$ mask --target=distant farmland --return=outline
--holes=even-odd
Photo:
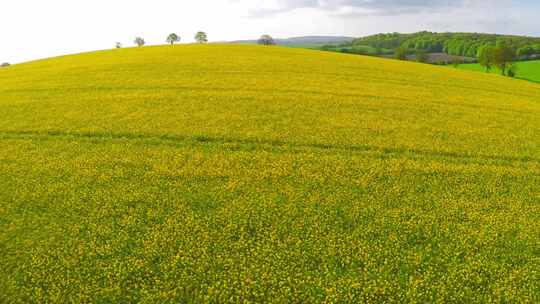
[[[487,303],[540,303],[540,84],[418,63],[290,48],[243,45],[180,45],[105,51],[53,58],[0,69],[0,303],[249,303]]]
[[[516,63],[517,67],[517,77],[522,79],[540,83],[540,60],[533,61],[524,61]],[[485,72],[485,68],[477,64],[463,64],[458,66],[461,69],[474,71]],[[498,74],[501,72],[495,68],[490,72]]]

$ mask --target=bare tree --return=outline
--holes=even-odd
[[[145,45],[145,41],[144,39],[140,37],[136,37],[134,41],[135,44],[139,47],[141,47]]]
[[[266,45],[266,46],[270,45],[274,45],[276,44],[274,39],[269,35],[263,35],[259,38],[258,43],[258,44],[262,45]]]

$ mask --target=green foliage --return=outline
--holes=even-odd
[[[172,34],[169,34],[166,40],[166,42],[172,45],[175,43],[180,41],[181,40],[180,36],[174,33],[170,33]]]
[[[536,51],[535,47],[531,45],[527,45],[522,47],[517,50],[517,55],[521,57],[524,56],[529,56],[535,54],[536,54],[537,51]]]
[[[400,47],[395,50],[394,58],[400,60],[407,60],[407,49],[403,48],[404,47]]]
[[[522,79],[540,83],[540,61],[527,61],[515,62],[511,65],[515,67],[513,72],[515,75],[514,77]],[[464,64],[459,66],[460,69],[475,71],[483,71],[485,68],[478,64]],[[489,71],[491,73],[500,73],[502,72],[495,67]]]
[[[415,54],[416,60],[418,62],[425,63],[429,62],[430,56],[427,51],[420,49],[418,49]]]
[[[0,71],[0,303],[522,303],[539,303],[540,167],[540,85],[441,67],[299,49],[236,45],[191,45],[103,51],[19,64]]]
[[[201,31],[198,31],[195,36],[195,40],[199,43],[207,43],[208,41],[208,37],[206,33]]]
[[[376,48],[395,49],[399,47],[410,37],[406,34],[394,33],[389,33],[387,34],[378,34],[370,36],[359,38],[352,42],[353,45],[366,45],[371,46]]]
[[[507,76],[512,77],[512,78],[516,77],[518,69],[518,66],[514,63],[512,63],[508,68],[507,72]]]
[[[387,49],[375,48],[370,46],[358,45],[340,44],[342,45],[324,45],[319,48],[320,50],[338,52],[351,54],[366,55],[370,56],[387,55],[392,55],[394,51]]]
[[[515,51],[512,47],[507,44],[501,41],[497,46],[492,49],[492,56],[493,64],[501,71],[502,75],[506,75],[508,65],[515,60],[516,56]]]
[[[135,44],[139,47],[141,47],[145,45],[145,41],[144,39],[140,37],[136,37],[134,41],[134,45]]]
[[[507,75],[507,68],[516,58],[516,51],[510,46],[508,46],[504,41],[500,41],[497,46],[492,46],[488,45],[481,47],[478,51],[478,60],[479,64],[485,68],[488,73],[494,65],[501,71],[502,75]],[[511,71],[512,75],[509,74],[508,76],[515,77],[515,71]]]
[[[431,53],[444,52],[451,55],[471,57],[476,57],[480,48],[487,45],[494,45],[503,42],[512,48],[517,49],[531,46],[536,54],[540,54],[540,48],[532,47],[540,44],[540,38],[536,38],[521,36],[497,35],[492,34],[470,33],[444,33],[418,32],[420,33],[406,34],[393,33],[389,34],[378,34],[357,39],[351,44],[356,45],[363,45],[393,49],[400,47],[411,50],[423,50]]]
[[[490,71],[494,64],[494,53],[495,51],[493,46],[489,45],[486,45],[479,48],[477,56],[478,60],[478,63],[486,69],[486,73]]]

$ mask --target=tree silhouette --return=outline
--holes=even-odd
[[[195,40],[199,43],[206,43],[208,42],[208,38],[206,33],[201,31],[198,31],[195,36]]]
[[[166,40],[169,44],[173,45],[175,42],[179,42],[181,40],[180,36],[176,35],[178,34],[172,33],[170,34],[169,34]]]
[[[269,46],[270,45],[274,45],[276,44],[273,38],[269,35],[263,35],[259,38],[258,43],[258,44],[263,45]]]
[[[136,37],[134,41],[135,44],[139,47],[141,47],[145,45],[145,41],[144,39],[140,37]]]

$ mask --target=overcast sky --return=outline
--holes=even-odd
[[[314,35],[335,35],[358,36],[383,32],[409,32],[422,30],[441,31],[472,31],[540,36],[540,0],[192,0],[2,0],[0,7],[0,62],[14,63],[52,56],[94,50],[112,48],[117,40],[129,47],[136,36],[144,37],[148,44],[162,44],[169,33],[177,32],[185,42],[192,42],[195,31],[203,30],[207,32],[211,41],[218,41],[255,38],[264,33],[279,37]]]

